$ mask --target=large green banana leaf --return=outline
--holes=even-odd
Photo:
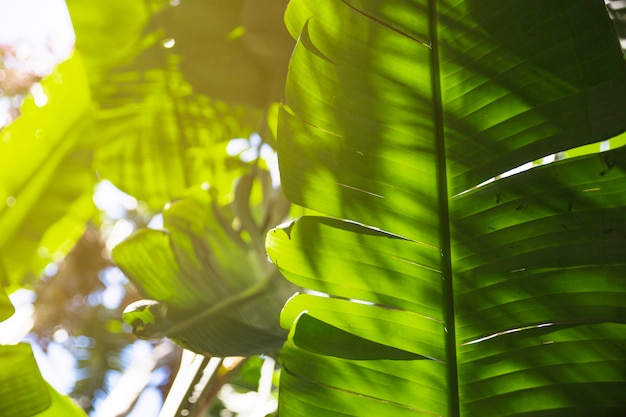
[[[292,0],[286,15],[287,28],[299,40],[292,57],[286,89],[287,101],[279,118],[278,145],[282,184],[289,200],[330,217],[305,217],[269,233],[266,249],[286,278],[315,292],[294,297],[282,312],[283,325],[292,329],[281,355],[280,416],[615,416],[626,414],[626,148],[562,160],[510,176],[500,175],[542,157],[611,138],[626,129],[626,68],[613,30],[601,1],[393,0]]]

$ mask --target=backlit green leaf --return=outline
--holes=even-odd
[[[283,311],[282,324],[291,328],[289,341],[282,353],[281,416],[338,415],[556,416],[619,415],[625,412],[626,339],[625,268],[626,163],[624,147],[605,152],[590,148],[588,154],[510,175],[509,171],[553,154],[607,140],[626,130],[626,65],[602,2],[581,1],[357,1],[345,2],[292,0],[285,19],[291,34],[298,39],[286,87],[287,101],[279,115],[278,152],[285,195],[296,204],[342,220],[306,217],[268,234],[267,252],[289,280],[316,292],[292,299]],[[407,351],[420,356],[401,364],[359,360],[360,344],[369,352],[375,342],[383,352]],[[345,341],[320,341],[316,334]]]
[[[85,417],[86,415],[82,409],[69,398],[61,395],[43,380],[29,344],[22,343],[17,345],[6,345],[0,346],[0,361],[2,365],[0,369],[0,414],[4,417],[28,417],[32,416],[43,417]]]
[[[69,60],[59,65],[55,71],[41,82],[48,103],[37,105],[32,97],[26,99],[20,117],[0,132],[0,203],[0,279],[11,284],[19,284],[26,273],[39,273],[44,266],[70,249],[72,244],[83,233],[85,221],[93,214],[93,204],[90,200],[94,178],[91,169],[91,138],[90,95],[81,59],[78,54],[74,54]],[[63,225],[61,229],[52,227],[55,223]]]
[[[4,288],[0,284],[0,321],[5,320],[10,317],[14,314],[15,310]]]
[[[114,260],[140,290],[145,297],[154,301],[142,301],[127,308],[124,318],[140,337],[149,338],[169,337],[185,347],[200,353],[221,356],[246,356],[279,350],[286,338],[286,332],[279,326],[279,313],[284,302],[294,291],[295,287],[283,279],[254,241],[232,228],[233,214],[217,206],[209,190],[198,187],[188,191],[183,199],[172,203],[163,214],[164,230],[143,229],[113,249]]]

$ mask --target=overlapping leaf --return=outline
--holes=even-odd
[[[267,262],[263,253],[258,251],[252,239],[232,229],[233,214],[219,207],[212,198],[209,190],[196,186],[182,199],[171,204],[163,214],[165,230],[143,229],[114,249],[113,258],[146,297],[167,306],[167,316],[157,323],[161,337],[165,334],[193,351],[220,356],[245,356],[278,350],[287,336],[279,325],[278,317],[282,304],[294,291],[293,286],[284,280],[271,263]]]
[[[32,97],[26,100],[22,109],[22,115],[0,133],[0,230],[0,279],[11,284],[19,284],[26,273],[38,273],[61,252],[67,251],[84,230],[84,224],[94,211],[91,199],[93,180],[91,168],[91,138],[90,95],[80,56],[76,54],[60,66],[41,83],[48,101],[45,105],[37,106]]]
[[[0,369],[0,414],[5,417],[24,417],[28,416],[49,417],[63,416],[72,417],[82,417],[86,416],[83,410],[69,398],[61,395],[44,381],[37,365],[30,344],[19,344],[8,346],[0,346],[0,359],[3,365]]]
[[[290,341],[282,352],[281,415],[528,415],[618,415],[626,409],[623,397],[626,356],[624,286],[626,229],[625,154],[623,149],[564,160],[476,187],[482,182],[547,155],[607,139],[626,130],[626,68],[602,3],[520,1],[291,1],[286,20],[291,33],[298,37],[287,85],[287,104],[280,116],[278,140],[282,179],[287,198],[299,205],[352,222],[307,217],[270,234],[266,249],[288,279],[331,298],[302,295],[290,301],[283,314],[284,325],[291,325]],[[316,334],[345,343],[321,343]]]
[[[0,285],[0,321],[4,320],[10,317],[15,313],[15,309],[10,300],[4,288]]]
[[[87,55],[90,83],[94,95],[96,121],[94,155],[94,165],[100,177],[111,181],[119,188],[145,202],[150,209],[159,210],[169,201],[180,196],[186,188],[208,181],[220,190],[229,190],[233,180],[245,172],[244,164],[237,158],[224,156],[228,141],[234,138],[245,138],[254,132],[265,134],[263,114],[272,101],[280,100],[286,65],[292,42],[277,18],[282,14],[286,2],[253,2],[237,1],[164,3],[138,0],[105,2],[96,4],[74,0],[68,4],[76,29],[77,47]]]

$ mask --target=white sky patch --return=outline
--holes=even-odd
[[[32,86],[30,91],[33,96],[34,100],[34,104],[38,107],[44,107],[48,102],[48,97],[45,93],[41,84],[37,83]]]
[[[120,190],[107,180],[103,180],[96,185],[95,191],[93,197],[93,201],[98,208],[106,213],[107,217],[114,219],[121,219],[126,217],[129,210],[133,210],[137,208],[138,203],[136,199]]]
[[[66,60],[70,55],[74,47],[75,37],[68,10],[63,0],[0,0],[0,48],[3,52],[3,66],[10,75],[26,83],[25,88],[29,86],[36,106],[43,107],[48,103],[48,98],[40,84],[36,82],[30,86],[29,74],[42,77],[51,73],[57,64]],[[16,96],[10,97],[0,96],[0,128],[7,125],[16,117],[14,110],[20,106],[22,101],[24,92],[16,91]],[[8,75],[0,69],[0,77]]]
[[[371,306],[375,305],[375,303],[368,301],[356,299],[350,298],[349,300],[352,302],[359,304],[369,305]]]
[[[116,221],[109,233],[107,238],[105,244],[108,250],[112,250],[116,246],[123,241],[135,231],[135,224],[125,219],[121,219]]]
[[[64,0],[0,0],[0,45],[10,45],[14,50],[22,68],[38,75],[45,75],[51,72],[55,65],[64,60],[69,56],[73,48],[75,37],[68,10]]]
[[[76,381],[76,374],[74,371],[76,367],[76,360],[68,350],[62,345],[52,341],[48,346],[48,350],[47,354],[35,343],[31,343],[36,361],[39,366],[43,378],[51,384],[56,390],[65,395],[72,391]]]
[[[36,294],[32,291],[24,289],[19,289],[8,296],[15,309],[15,313],[8,319],[0,322],[0,344],[15,344],[22,340],[32,328],[34,324],[34,309],[33,302]]]
[[[280,184],[280,178],[277,153],[268,143],[261,143],[261,138],[258,134],[254,133],[248,139],[244,138],[236,138],[231,140],[227,146],[226,151],[229,156],[237,156],[244,162],[250,162],[258,158],[260,153],[260,158],[264,160],[270,173],[272,180],[273,187],[278,187]]]
[[[303,289],[304,293],[313,295],[326,298],[329,298],[330,296],[329,294],[313,290],[305,288]]]
[[[538,325],[522,327],[523,328],[517,328],[504,331],[489,335],[469,342],[463,343],[459,346],[469,345],[478,343],[500,336],[521,331],[536,328],[540,328],[554,325],[554,323],[544,323]]]
[[[256,134],[252,134],[249,139],[241,138],[236,138],[231,140],[228,144],[226,150],[227,154],[231,156],[239,156],[240,159],[245,162],[250,162],[256,159],[258,154],[257,150],[261,142],[260,136]]]
[[[261,156],[265,161],[269,170],[272,181],[272,186],[276,187],[280,186],[280,176],[278,160],[278,156],[275,150],[270,146],[266,144],[262,144],[260,152]]]
[[[161,406],[163,401],[161,393],[156,387],[148,387],[143,390],[136,404],[131,412],[127,417],[143,417],[156,416]]]
[[[163,230],[164,225],[163,220],[163,216],[161,213],[157,213],[159,214],[154,215],[151,219],[147,226],[149,228],[159,230]]]
[[[259,381],[258,391],[252,391],[244,393],[237,392],[231,384],[225,384],[218,394],[218,398],[222,401],[229,411],[235,412],[238,417],[263,417],[277,410],[278,403],[275,397],[271,394],[272,384],[272,378],[275,366],[275,362],[271,357],[266,357],[261,368],[261,375]]]
[[[531,161],[520,166],[505,172],[501,174],[501,178],[505,178],[528,170],[534,167],[535,165]]]
[[[128,280],[119,268],[114,267],[110,267],[101,271],[99,275],[101,281],[105,284],[105,288],[103,291],[101,301],[104,306],[109,309],[114,309],[119,307],[126,293],[124,287]]]

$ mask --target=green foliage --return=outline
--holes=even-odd
[[[188,349],[209,355],[224,356],[246,356],[277,351],[282,345],[286,337],[278,322],[278,314],[287,297],[291,295],[295,288],[282,279],[272,264],[266,261],[261,238],[265,229],[256,223],[249,212],[249,198],[253,176],[241,177],[236,193],[238,198],[233,203],[233,210],[223,210],[211,196],[211,189],[202,186],[189,190],[184,198],[172,203],[163,214],[164,231],[143,229],[113,250],[114,260],[140,290],[142,295],[157,301],[143,300],[131,305],[124,313],[124,318],[138,336],[147,339],[169,337]],[[236,213],[242,227],[240,231],[231,227]],[[270,188],[265,192],[276,192]]]
[[[7,294],[3,287],[0,287],[0,321],[4,320],[10,317],[15,311],[15,310],[9,299]]]
[[[601,2],[520,0],[390,1],[291,0],[285,23],[298,46],[285,33],[281,16],[286,0],[193,2],[69,0],[68,4],[77,36],[77,52],[41,83],[49,103],[42,106],[27,98],[20,118],[0,132],[0,320],[14,312],[6,295],[68,252],[94,214],[91,196],[94,178],[105,179],[137,198],[150,216],[163,208],[164,230],[142,229],[115,250],[115,259],[147,299],[127,308],[125,318],[141,338],[167,336],[202,354],[247,355],[277,350],[290,332],[281,356],[281,416],[457,415],[576,416],[623,414],[626,366],[624,283],[625,147],[626,113],[626,72],[615,36]],[[0,415],[74,415],[61,408],[66,401],[43,383],[27,345],[0,346]],[[111,310],[80,300],[100,287],[96,271],[89,270],[91,281],[68,287],[66,279],[50,279],[38,302],[50,337],[57,314],[45,314],[46,297],[73,305],[87,327],[103,316],[115,329],[99,361],[127,342]],[[273,187],[261,159],[245,160],[224,152],[231,138],[247,138],[256,131],[267,144],[277,136],[283,187],[288,198],[312,214],[271,232],[264,243],[267,229],[284,220],[290,206]],[[261,359],[255,358],[237,384],[254,390]],[[554,154],[566,159],[512,175],[510,170]],[[280,329],[276,314],[297,285],[313,291],[293,297],[283,309]],[[265,258],[265,249],[293,284],[285,283]],[[271,104],[282,99],[288,57],[292,56],[284,106]],[[130,213],[126,221],[147,224],[141,215]],[[77,276],[66,261],[62,277]],[[216,387],[228,378],[218,374]]]
[[[567,159],[510,176],[501,174],[539,158],[612,138],[626,129],[626,69],[615,35],[601,2],[529,1],[345,2],[292,0],[286,16],[287,27],[297,40],[286,88],[287,104],[281,110],[278,131],[278,149],[284,193],[292,202],[342,220],[307,216],[269,234],[266,249],[288,280],[331,297],[304,294],[289,300],[281,319],[291,335],[281,354],[280,416],[393,415],[506,416],[619,415],[625,412],[626,341],[624,268],[626,152],[624,148]]]
[[[283,1],[256,2],[243,1],[195,2],[184,1],[175,7],[151,5],[142,0],[96,3],[74,0],[68,4],[76,28],[77,44],[87,57],[87,69],[96,105],[95,122],[94,168],[100,176],[113,182],[117,187],[143,201],[153,210],[159,210],[169,201],[176,198],[189,187],[206,182],[225,195],[219,202],[225,205],[233,197],[229,193],[234,180],[247,172],[248,168],[238,158],[225,156],[226,144],[233,138],[247,137],[255,131],[267,138],[264,114],[269,105],[282,96],[286,64],[292,43],[279,18],[285,5]],[[236,40],[227,36],[238,27],[246,29]],[[265,3],[263,13],[255,14],[258,4]],[[122,24],[114,16],[125,16]]]
[[[85,413],[67,397],[62,396],[46,383],[42,378],[32,352],[30,345],[26,344],[19,344],[11,346],[0,346],[0,360],[3,364],[0,368],[0,414],[4,417],[22,417],[26,416],[47,417],[65,416],[70,417],[85,417]]]
[[[190,268],[232,264],[238,276],[229,277],[233,270],[222,268],[214,278],[250,301],[234,320],[256,330],[263,342],[242,331],[225,349],[237,354],[278,349],[287,335],[278,324],[278,311],[293,288],[289,283],[277,283],[278,274],[263,253],[264,232],[284,218],[290,205],[273,188],[262,158],[244,161],[237,155],[226,155],[226,147],[233,138],[247,138],[255,132],[271,143],[265,114],[271,103],[282,96],[286,64],[293,42],[285,30],[281,17],[286,2],[274,1],[265,3],[243,1],[214,3],[188,2],[177,8],[166,2],[141,0],[101,2],[74,0],[67,2],[77,37],[77,52],[42,82],[47,104],[27,98],[20,118],[0,132],[0,224],[4,233],[0,243],[0,319],[8,318],[14,310],[5,294],[23,286],[31,288],[46,265],[63,271],[38,287],[37,320],[34,330],[44,348],[60,325],[71,334],[72,330],[87,332],[89,344],[78,363],[80,367],[96,364],[98,375],[89,375],[89,382],[79,381],[74,391],[84,405],[104,380],[104,367],[115,369],[120,347],[128,344],[119,321],[109,320],[114,311],[97,303],[102,286],[97,273],[90,274],[98,288],[77,284],[86,274],[71,269],[78,265],[63,259],[89,223],[102,224],[92,200],[94,179],[106,179],[139,200],[137,212],[128,212],[127,223],[144,224],[168,202],[183,198],[171,207],[190,207],[186,189],[211,184],[211,198],[194,213],[202,215],[197,219],[177,218],[190,224],[212,217],[214,206],[227,217],[230,234],[217,236],[217,246],[205,247],[215,258]],[[169,319],[192,317],[208,308],[219,293],[205,289],[199,304],[183,303],[193,311],[170,309]],[[189,253],[182,263],[197,260],[191,246],[206,237],[194,234],[218,229],[187,230],[180,224],[176,239]],[[108,254],[101,251],[81,265],[85,270],[100,263]],[[231,205],[243,193],[252,195],[245,207],[233,212]],[[206,270],[186,270],[181,279],[197,278],[207,280]],[[254,285],[265,290],[251,297],[244,286]],[[248,342],[247,347],[233,349],[233,342]],[[211,345],[195,345],[197,350],[213,350]],[[230,253],[234,241],[244,249]],[[171,38],[177,37],[177,46],[172,49]],[[238,180],[249,188],[233,186]],[[260,154],[261,142],[254,151]]]
[[[50,262],[66,252],[81,235],[86,221],[94,214],[91,198],[94,177],[91,168],[91,139],[90,94],[80,55],[76,52],[71,59],[62,64],[41,83],[47,100],[46,106],[37,105],[32,97],[26,99],[22,109],[22,116],[0,132],[0,227],[3,232],[0,238],[0,281],[12,289],[19,287],[32,272],[38,273]]]

